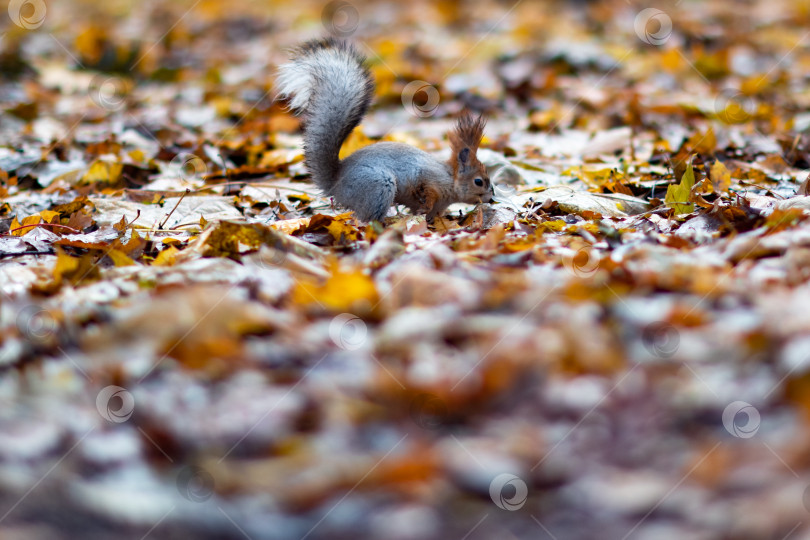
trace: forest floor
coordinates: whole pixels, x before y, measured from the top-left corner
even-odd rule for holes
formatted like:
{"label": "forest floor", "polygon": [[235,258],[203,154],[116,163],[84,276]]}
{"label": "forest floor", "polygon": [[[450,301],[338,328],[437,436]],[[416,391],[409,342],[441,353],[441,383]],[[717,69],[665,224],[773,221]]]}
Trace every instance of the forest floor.
{"label": "forest floor", "polygon": [[[5,539],[207,538],[216,539],[789,539],[810,538],[810,36],[810,1],[626,2],[285,2],[12,0],[2,12],[0,63],[0,535]],[[303,40],[330,34],[348,38],[366,55],[377,82],[375,105],[343,147],[343,155],[380,140],[404,141],[446,158],[452,120],[465,107],[489,116],[480,156],[497,187],[495,204],[453,206],[432,224],[400,207],[382,225],[362,223],[318,193],[303,167],[300,121],[275,100],[274,71]]]}

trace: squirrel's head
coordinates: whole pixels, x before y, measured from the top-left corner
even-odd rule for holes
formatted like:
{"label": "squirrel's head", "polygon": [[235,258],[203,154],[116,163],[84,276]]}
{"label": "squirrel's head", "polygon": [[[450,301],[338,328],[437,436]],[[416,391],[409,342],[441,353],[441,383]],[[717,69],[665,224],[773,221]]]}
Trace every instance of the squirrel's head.
{"label": "squirrel's head", "polygon": [[493,190],[485,165],[478,160],[477,155],[478,148],[482,139],[486,120],[483,116],[474,117],[469,111],[464,111],[458,120],[455,128],[449,135],[450,142],[452,151],[450,161],[453,171],[455,191],[459,201],[474,204],[482,202],[491,202],[493,195]]}

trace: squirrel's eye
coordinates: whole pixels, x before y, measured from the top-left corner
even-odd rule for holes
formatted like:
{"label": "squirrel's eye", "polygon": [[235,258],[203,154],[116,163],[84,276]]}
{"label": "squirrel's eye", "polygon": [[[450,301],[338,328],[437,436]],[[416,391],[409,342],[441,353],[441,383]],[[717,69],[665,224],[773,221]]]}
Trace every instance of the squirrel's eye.
{"label": "squirrel's eye", "polygon": [[479,186],[483,186],[483,180],[480,178],[476,178],[474,181],[475,185],[481,187]]}

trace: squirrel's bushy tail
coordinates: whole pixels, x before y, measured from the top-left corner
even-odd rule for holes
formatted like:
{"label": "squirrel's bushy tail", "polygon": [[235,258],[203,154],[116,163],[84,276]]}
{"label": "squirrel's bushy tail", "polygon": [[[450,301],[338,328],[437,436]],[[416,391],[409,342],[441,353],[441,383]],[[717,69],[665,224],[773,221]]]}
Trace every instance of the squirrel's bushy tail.
{"label": "squirrel's bushy tail", "polygon": [[346,42],[330,38],[307,42],[295,52],[290,63],[280,66],[277,81],[280,97],[289,98],[291,110],[305,117],[304,138],[305,161],[314,182],[325,192],[329,192],[337,178],[340,164],[338,155],[343,141],[360,122],[369,107],[374,91],[373,79],[365,64],[365,58]]}

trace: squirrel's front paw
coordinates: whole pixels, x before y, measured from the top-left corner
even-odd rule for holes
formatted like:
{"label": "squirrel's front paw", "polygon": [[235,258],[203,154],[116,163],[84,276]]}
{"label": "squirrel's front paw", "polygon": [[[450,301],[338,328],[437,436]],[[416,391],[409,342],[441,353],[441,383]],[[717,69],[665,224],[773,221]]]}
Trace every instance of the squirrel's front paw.
{"label": "squirrel's front paw", "polygon": [[424,214],[431,216],[429,220],[430,222],[436,215],[436,204],[439,198],[439,194],[436,189],[424,183],[420,188],[416,196],[417,202],[415,213],[420,214]]}
{"label": "squirrel's front paw", "polygon": [[425,204],[422,204],[417,207],[412,209],[412,212],[416,215],[426,215],[431,213],[432,209],[432,207]]}

